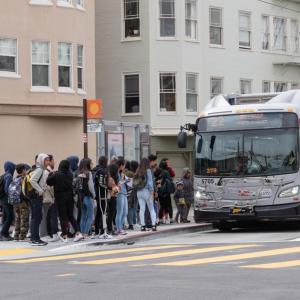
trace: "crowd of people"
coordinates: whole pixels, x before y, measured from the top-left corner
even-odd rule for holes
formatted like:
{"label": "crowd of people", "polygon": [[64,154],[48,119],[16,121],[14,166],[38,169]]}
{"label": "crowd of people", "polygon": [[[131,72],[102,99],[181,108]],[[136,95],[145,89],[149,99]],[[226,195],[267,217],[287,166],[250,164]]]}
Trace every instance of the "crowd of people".
{"label": "crowd of people", "polygon": [[[71,156],[60,162],[57,170],[55,170],[55,163],[53,155],[41,153],[35,157],[35,164],[31,166],[22,163],[17,165],[9,161],[5,162],[4,167],[5,173],[0,176],[0,204],[2,208],[2,226],[0,236],[0,241],[22,241],[29,240],[33,246],[46,246],[48,242],[61,240],[66,243],[72,238],[74,242],[89,238],[110,238],[114,235],[126,235],[128,230],[134,230],[138,224],[141,231],[151,230],[156,232],[158,224],[187,223],[190,208],[193,202],[193,187],[191,171],[187,168],[183,170],[182,178],[174,183],[175,173],[168,159],[162,159],[158,164],[156,155],[151,155],[147,158],[143,158],[140,163],[136,161],[127,161],[122,157],[113,157],[110,161],[104,156],[100,157],[98,163],[94,168],[91,159],[82,159],[79,163],[79,157]],[[44,217],[46,221],[47,241],[40,238],[41,223]],[[174,220],[173,217],[172,194],[178,209]],[[11,230],[14,223],[14,229],[11,237]]]}

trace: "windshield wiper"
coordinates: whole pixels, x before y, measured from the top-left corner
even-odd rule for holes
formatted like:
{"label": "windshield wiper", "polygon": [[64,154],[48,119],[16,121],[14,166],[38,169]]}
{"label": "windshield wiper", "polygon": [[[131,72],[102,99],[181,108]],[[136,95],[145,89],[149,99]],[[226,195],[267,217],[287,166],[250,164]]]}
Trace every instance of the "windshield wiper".
{"label": "windshield wiper", "polygon": [[[257,157],[255,153],[251,150],[249,150],[249,153],[251,157],[251,160],[254,159],[254,161],[258,164],[260,168],[260,172],[263,172],[261,171],[266,170],[267,166],[268,165],[264,166],[262,164]],[[248,168],[247,169],[248,171]]]}

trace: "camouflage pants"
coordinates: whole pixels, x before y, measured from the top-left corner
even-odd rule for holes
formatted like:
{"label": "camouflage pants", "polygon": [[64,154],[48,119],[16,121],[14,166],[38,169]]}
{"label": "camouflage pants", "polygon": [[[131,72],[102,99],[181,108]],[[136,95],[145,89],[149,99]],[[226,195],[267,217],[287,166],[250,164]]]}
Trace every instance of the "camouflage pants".
{"label": "camouflage pants", "polygon": [[23,240],[25,239],[29,229],[29,207],[27,203],[26,202],[22,202],[22,203],[14,205],[15,219],[15,233],[14,238],[17,240]]}

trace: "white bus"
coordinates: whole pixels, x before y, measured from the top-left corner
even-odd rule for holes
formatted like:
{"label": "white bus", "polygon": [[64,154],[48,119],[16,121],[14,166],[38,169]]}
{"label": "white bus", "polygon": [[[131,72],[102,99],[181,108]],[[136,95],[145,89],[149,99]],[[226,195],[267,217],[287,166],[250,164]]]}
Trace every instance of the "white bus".
{"label": "white bus", "polygon": [[195,191],[194,216],[196,222],[208,221],[213,223],[215,228],[222,230],[230,230],[234,227],[240,227],[252,221],[291,220],[300,220],[300,199],[299,142],[300,90],[294,90],[279,94],[265,103],[259,104],[230,105],[223,96],[218,96],[211,100],[200,115],[195,124],[188,124],[181,128],[178,138],[178,145],[182,148],[186,146],[187,130],[193,131],[195,137],[194,154],[194,187]]}

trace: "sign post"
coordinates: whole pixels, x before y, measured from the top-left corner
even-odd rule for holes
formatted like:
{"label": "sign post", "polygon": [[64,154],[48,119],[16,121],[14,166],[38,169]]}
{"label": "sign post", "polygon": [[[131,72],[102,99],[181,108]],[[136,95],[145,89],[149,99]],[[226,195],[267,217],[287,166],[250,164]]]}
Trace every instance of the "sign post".
{"label": "sign post", "polygon": [[88,158],[88,121],[94,122],[97,123],[102,117],[102,100],[100,99],[90,99],[92,100],[83,99],[83,134],[84,154],[84,158]]}

